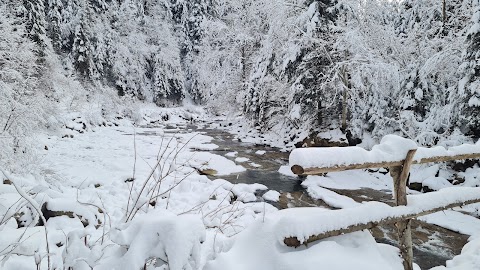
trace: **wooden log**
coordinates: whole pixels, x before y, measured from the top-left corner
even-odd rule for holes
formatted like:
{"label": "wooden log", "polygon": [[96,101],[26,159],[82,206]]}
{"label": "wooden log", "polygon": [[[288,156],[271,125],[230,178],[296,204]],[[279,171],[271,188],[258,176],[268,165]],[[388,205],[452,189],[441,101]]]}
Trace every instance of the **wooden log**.
{"label": "wooden log", "polygon": [[[397,206],[403,206],[407,205],[407,194],[406,189],[407,181],[410,170],[412,163],[416,150],[410,150],[407,154],[402,166],[398,166],[390,168],[390,173],[393,179],[394,188],[394,192],[395,202]],[[411,231],[411,219],[399,220],[396,224],[400,254],[403,260],[404,270],[413,270],[413,245]]]}
{"label": "wooden log", "polygon": [[[415,213],[408,214],[395,217],[387,217],[377,222],[370,222],[357,224],[353,224],[345,228],[334,230],[329,231],[315,235],[310,236],[309,238],[302,242],[298,238],[294,236],[290,237],[286,237],[284,240],[285,245],[292,247],[298,247],[303,244],[306,244],[326,238],[331,237],[362,230],[369,229],[373,228],[379,225],[396,223],[403,220],[407,219],[411,219],[441,211],[452,208],[459,207],[475,203],[480,203],[480,194],[478,199],[468,200],[464,202],[459,202],[451,203],[446,205],[431,209]],[[334,211],[342,211],[340,210],[331,210]]]}
{"label": "wooden log", "polygon": [[411,230],[411,219],[407,219],[397,222],[395,225],[397,229],[398,241],[398,247],[400,251],[400,254],[403,260],[404,270],[413,270],[413,246]]}
{"label": "wooden log", "polygon": [[416,160],[413,161],[413,164],[420,164],[436,162],[443,162],[459,160],[474,159],[480,159],[480,153],[472,153],[470,154],[465,154],[450,156],[438,156],[434,157],[424,158],[418,161]]}
{"label": "wooden log", "polygon": [[[390,167],[403,166],[404,160],[399,161],[385,162],[373,163],[369,163],[355,164],[334,166],[330,167],[323,167],[304,168],[299,165],[293,165],[291,168],[292,172],[297,175],[317,175],[326,173],[331,172],[335,172],[348,170],[359,169],[377,168]],[[480,153],[475,153],[473,154],[466,154],[451,156],[441,156],[426,158],[419,160],[413,160],[411,164],[420,164],[438,162],[442,162],[458,160],[473,159],[480,159]]]}
{"label": "wooden log", "polygon": [[313,168],[304,168],[299,165],[293,165],[291,168],[292,172],[297,175],[317,175],[326,173],[331,172],[336,172],[348,170],[361,169],[375,168],[390,167],[400,166],[403,164],[403,160],[399,161],[389,162],[374,163],[370,163],[356,164],[337,166],[320,168],[317,167]]}

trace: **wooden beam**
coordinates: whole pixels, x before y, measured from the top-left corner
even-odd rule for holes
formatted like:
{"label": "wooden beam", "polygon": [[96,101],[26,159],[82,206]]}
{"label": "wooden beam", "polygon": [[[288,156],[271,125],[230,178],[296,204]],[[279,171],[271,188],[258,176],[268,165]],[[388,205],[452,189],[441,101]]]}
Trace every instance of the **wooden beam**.
{"label": "wooden beam", "polygon": [[402,159],[401,161],[375,163],[352,164],[350,165],[335,166],[322,168],[304,168],[299,165],[294,165],[290,168],[294,174],[301,175],[315,175],[322,174],[330,172],[335,172],[348,170],[361,169],[375,168],[390,167],[400,166],[404,163]]}
{"label": "wooden beam", "polygon": [[434,157],[424,158],[418,161],[414,160],[412,164],[419,164],[437,162],[443,162],[459,160],[474,159],[480,159],[480,153],[474,153],[470,154],[464,154],[452,156],[438,156]]}
{"label": "wooden beam", "polygon": [[[371,221],[366,223],[354,224],[342,229],[328,231],[317,235],[313,235],[309,237],[309,238],[302,242],[295,236],[290,237],[286,237],[284,240],[285,245],[292,247],[298,247],[303,244],[306,244],[326,238],[335,236],[344,235],[342,234],[373,228],[379,225],[396,223],[403,220],[407,219],[411,219],[456,207],[458,207],[475,203],[480,203],[480,193],[478,199],[468,200],[464,202],[458,202],[447,204],[447,205],[415,213],[408,214],[395,217],[387,217],[381,221],[375,222]],[[343,211],[341,210],[331,210],[334,211]]]}
{"label": "wooden beam", "polygon": [[[414,156],[417,150],[410,150],[407,154],[402,166],[398,166],[390,168],[390,173],[393,179],[394,189],[394,196],[395,202],[397,206],[407,206],[407,194],[406,189],[407,181]],[[413,245],[411,231],[411,219],[399,220],[396,224],[400,254],[403,260],[404,270],[413,270]]]}
{"label": "wooden beam", "polygon": [[[348,170],[359,169],[377,168],[390,167],[402,166],[405,161],[401,160],[399,161],[385,162],[373,163],[369,163],[355,164],[334,166],[321,168],[322,167],[304,168],[299,165],[293,165],[291,168],[292,172],[297,175],[317,175],[326,173],[331,172],[336,172]],[[480,159],[480,153],[476,153],[472,154],[466,154],[451,156],[440,156],[434,157],[424,158],[420,160],[413,160],[411,164],[420,164],[438,162],[442,162],[459,160],[472,159]]]}

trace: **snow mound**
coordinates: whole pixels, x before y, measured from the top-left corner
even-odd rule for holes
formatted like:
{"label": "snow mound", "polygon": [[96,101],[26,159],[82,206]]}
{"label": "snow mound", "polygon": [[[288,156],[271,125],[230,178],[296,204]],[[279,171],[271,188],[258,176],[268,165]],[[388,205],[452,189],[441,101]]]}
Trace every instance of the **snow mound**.
{"label": "snow mound", "polygon": [[237,196],[237,200],[244,202],[253,202],[257,200],[255,193],[258,190],[264,190],[268,189],[265,185],[259,184],[245,184],[241,183],[239,184],[235,184],[231,189],[233,193]]}
{"label": "snow mound", "polygon": [[269,191],[265,193],[262,197],[266,200],[269,201],[278,202],[281,194],[277,191],[273,190],[269,190]]}
{"label": "snow mound", "polygon": [[243,157],[238,157],[234,160],[237,162],[241,163],[249,161],[249,158]]}
{"label": "snow mound", "polygon": [[246,170],[243,166],[237,165],[232,161],[222,156],[217,155],[207,152],[196,152],[188,161],[191,167],[199,168],[204,169],[211,169],[217,172],[215,175],[227,175],[242,172]]}
{"label": "snow mound", "polygon": [[279,170],[278,171],[279,173],[287,176],[295,177],[298,175],[296,175],[291,171],[290,166],[280,166]]}
{"label": "snow mound", "polygon": [[437,225],[447,229],[468,235],[473,235],[480,234],[480,219],[456,211],[450,210],[446,210],[444,211],[435,213],[418,218],[418,219],[428,223]]}
{"label": "snow mound", "polygon": [[346,208],[355,207],[359,205],[359,203],[355,202],[352,198],[338,194],[336,192],[320,187],[316,185],[307,185],[307,191],[310,196],[315,199],[318,199],[323,201],[327,204],[333,207],[338,208]]}
{"label": "snow mound", "polygon": [[194,269],[198,265],[200,252],[200,244],[205,240],[205,229],[201,219],[195,216],[187,215],[178,216],[163,210],[156,210],[135,219],[130,223],[119,227],[112,234],[112,240],[116,243],[129,249],[117,262],[112,262],[112,269],[141,269],[148,258],[159,258],[168,264],[170,270]]}

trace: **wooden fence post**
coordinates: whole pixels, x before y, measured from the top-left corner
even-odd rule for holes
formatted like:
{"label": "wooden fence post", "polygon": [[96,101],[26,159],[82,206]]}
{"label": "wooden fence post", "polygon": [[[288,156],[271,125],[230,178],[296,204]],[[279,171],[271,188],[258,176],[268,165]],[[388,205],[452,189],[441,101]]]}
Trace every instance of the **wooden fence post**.
{"label": "wooden fence post", "polygon": [[[410,169],[416,150],[410,150],[407,154],[402,166],[390,167],[390,173],[393,179],[394,188],[394,192],[395,202],[397,206],[407,205],[407,195],[406,191],[407,181],[409,174]],[[411,218],[406,220],[397,222],[396,224],[399,244],[400,253],[403,260],[404,270],[413,270],[413,248],[411,230]]]}

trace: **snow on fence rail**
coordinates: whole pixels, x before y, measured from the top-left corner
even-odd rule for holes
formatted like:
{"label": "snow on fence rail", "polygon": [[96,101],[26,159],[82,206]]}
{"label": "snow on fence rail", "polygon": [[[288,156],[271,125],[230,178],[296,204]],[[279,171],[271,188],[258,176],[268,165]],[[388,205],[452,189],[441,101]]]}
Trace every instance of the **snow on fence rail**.
{"label": "snow on fence rail", "polygon": [[[304,215],[300,216],[285,217],[280,220],[278,233],[285,245],[295,247],[329,237],[336,236],[349,232],[373,228],[381,224],[389,224],[426,215],[447,209],[480,202],[480,188],[453,187],[435,192],[425,194],[408,196],[409,205],[393,207],[381,202],[367,202],[357,207],[328,211],[315,208],[305,209]],[[307,228],[303,224],[311,224]]]}
{"label": "snow on fence rail", "polygon": [[412,164],[417,164],[469,159],[476,159],[480,158],[480,144],[470,145],[466,144],[445,149],[444,147],[439,146],[431,148],[418,147],[413,141],[393,135],[387,135],[382,140],[380,144],[373,147],[370,152],[360,147],[341,147],[319,148],[302,148],[293,150],[290,155],[289,160],[292,172],[298,175],[314,175],[324,173],[356,169],[360,169],[401,166],[409,150],[417,150],[415,156],[413,157]]}
{"label": "snow on fence rail", "polygon": [[[303,243],[307,243],[328,237],[370,228],[381,224],[392,223],[396,224],[399,243],[399,247],[405,270],[413,270],[413,251],[411,233],[411,220],[416,217],[459,206],[480,202],[480,188],[451,188],[434,193],[406,197],[406,185],[411,165],[416,164],[480,158],[480,145],[462,145],[446,149],[442,147],[426,148],[418,147],[413,141],[393,135],[387,135],[382,140],[380,144],[373,147],[371,152],[359,147],[305,148],[293,150],[289,159],[292,172],[298,175],[312,175],[338,171],[384,167],[389,167],[394,185],[394,195],[396,207],[392,207],[376,202],[349,209],[336,210],[328,212],[314,213],[308,217],[309,223],[300,218],[283,222],[282,238],[285,245],[296,247]],[[313,229],[311,223],[312,217],[318,221]],[[407,200],[411,201],[407,207]]]}

